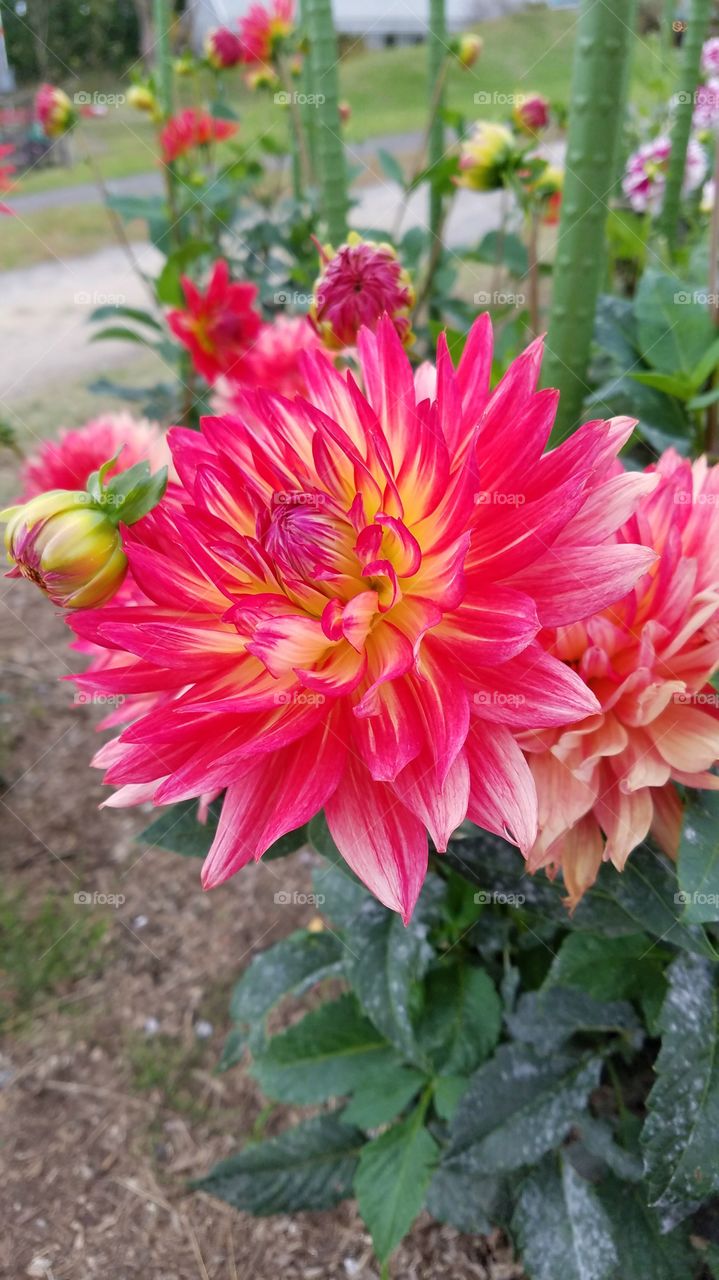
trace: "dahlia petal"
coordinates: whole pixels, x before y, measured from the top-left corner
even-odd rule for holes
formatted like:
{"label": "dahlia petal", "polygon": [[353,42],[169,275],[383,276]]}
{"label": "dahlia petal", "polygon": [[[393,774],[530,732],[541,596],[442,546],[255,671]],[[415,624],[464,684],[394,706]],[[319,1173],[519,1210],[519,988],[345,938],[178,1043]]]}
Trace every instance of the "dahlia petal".
{"label": "dahlia petal", "polygon": [[646,837],[650,829],[653,813],[651,790],[646,788],[630,792],[622,791],[616,782],[601,791],[594,805],[594,813],[606,837],[604,858],[611,861],[618,871],[622,871],[630,854]]}
{"label": "dahlia petal", "polygon": [[350,756],[342,779],[324,808],[330,832],[341,854],[352,870],[383,905],[400,913],[405,923],[409,922],[426,873],[428,858],[427,834],[421,821],[401,803],[388,784],[372,781],[362,765]]}
{"label": "dahlia petal", "polygon": [[719,723],[712,716],[701,710],[688,705],[674,704],[654,720],[651,727],[651,732],[657,751],[672,768],[688,773],[695,773],[711,768],[719,757]]}
{"label": "dahlia petal", "polygon": [[406,679],[398,679],[380,685],[376,690],[374,713],[367,715],[356,714],[352,734],[352,740],[374,781],[393,781],[401,770],[420,753],[424,739],[424,726],[412,687]]}
{"label": "dahlia petal", "polygon": [[600,829],[595,818],[590,814],[586,814],[557,844],[553,852],[557,860],[561,865],[563,878],[567,891],[566,901],[571,911],[575,909],[585,892],[594,884],[602,862],[604,846]]}
{"label": "dahlia petal", "polygon": [[467,815],[476,824],[516,844],[526,856],[535,841],[537,833],[537,796],[531,771],[510,731],[500,725],[490,726],[476,718],[472,723],[465,745],[465,753],[469,766],[470,786]]}
{"label": "dahlia petal", "polygon": [[621,599],[656,560],[656,554],[649,548],[627,545],[588,546],[560,546],[551,548],[515,577],[513,584],[533,597],[543,626],[559,626],[594,613]]}
{"label": "dahlia petal", "polygon": [[531,755],[529,762],[537,794],[538,836],[528,855],[529,870],[533,871],[545,864],[546,859],[552,856],[555,844],[592,808],[598,792],[598,774],[596,770],[586,779],[579,779],[567,764],[550,751]]}
{"label": "dahlia petal", "polygon": [[427,828],[438,852],[445,852],[450,838],[467,814],[470,785],[470,772],[465,752],[460,752],[451,765],[443,782],[438,784],[432,750],[426,750],[404,767],[391,784],[395,793],[402,802]]}
{"label": "dahlia petal", "polygon": [[678,856],[683,819],[683,807],[676,787],[668,785],[652,791],[653,811],[651,833],[664,852],[674,861]]}
{"label": "dahlia petal", "polygon": [[533,643],[521,653],[488,672],[478,671],[471,680],[474,690],[474,713],[484,719],[514,726],[520,730],[568,723],[596,713],[600,709],[596,697],[575,672]]}
{"label": "dahlia petal", "polygon": [[533,640],[540,628],[535,602],[530,595],[511,587],[496,585],[489,589],[469,588],[458,608],[445,613],[436,632],[463,661],[475,666],[499,664],[523,651]]}
{"label": "dahlia petal", "polygon": [[210,889],[225,881],[251,859],[258,859],[278,838],[306,822],[322,808],[336,787],[343,770],[345,754],[341,740],[327,722],[298,742],[277,752],[269,769],[264,762],[256,766],[238,782],[230,784],[224,802],[216,836],[202,869],[203,888]]}

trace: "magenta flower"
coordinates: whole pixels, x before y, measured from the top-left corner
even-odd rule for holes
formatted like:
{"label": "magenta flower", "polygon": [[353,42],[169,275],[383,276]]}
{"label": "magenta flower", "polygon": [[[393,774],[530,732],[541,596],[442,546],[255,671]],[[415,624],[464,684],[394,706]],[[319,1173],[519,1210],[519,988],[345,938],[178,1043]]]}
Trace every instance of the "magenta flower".
{"label": "magenta flower", "polygon": [[416,300],[410,278],[390,244],[364,240],[355,232],[350,232],[346,243],[334,251],[330,245],[321,247],[321,274],[315,284],[315,295],[309,313],[311,321],[327,347],[333,350],[354,346],[361,326],[374,329],[383,314],[389,316],[403,344],[410,345],[414,339],[411,329],[410,312]]}
{"label": "magenta flower", "polygon": [[[671,142],[668,136],[662,136],[642,145],[629,157],[622,182],[622,189],[632,208],[639,213],[647,212],[656,215],[662,208],[671,148]],[[707,164],[705,151],[697,139],[689,139],[682,193],[688,195],[700,186],[706,173]]]}
{"label": "magenta flower", "polygon": [[[226,790],[219,828],[202,873],[207,888],[220,883],[323,808],[341,855],[382,902],[409,919],[427,869],[427,830],[440,851],[466,817],[530,850],[537,832],[536,796],[531,773],[513,735],[521,728],[562,725],[598,711],[598,700],[573,670],[544,651],[536,639],[542,627],[575,623],[625,594],[654,559],[654,551],[610,540],[627,512],[627,478],[615,475],[614,458],[634,427],[629,419],[589,422],[561,446],[544,455],[556,409],[557,392],[536,390],[542,346],[534,341],[491,392],[492,330],[487,315],[476,321],[456,370],[440,336],[436,372],[424,365],[416,380],[390,319],[358,337],[363,389],[319,355],[304,358],[308,398],[290,401],[267,391],[247,392],[238,415],[203,419],[201,433],[174,428],[170,445],[184,488],[124,535],[135,584],[152,603],[84,612],[72,621],[81,636],[126,656],[125,662],[78,678],[83,688],[163,697],[96,756],[120,803],[167,803]],[[652,482],[638,474],[630,484],[636,497]]]}

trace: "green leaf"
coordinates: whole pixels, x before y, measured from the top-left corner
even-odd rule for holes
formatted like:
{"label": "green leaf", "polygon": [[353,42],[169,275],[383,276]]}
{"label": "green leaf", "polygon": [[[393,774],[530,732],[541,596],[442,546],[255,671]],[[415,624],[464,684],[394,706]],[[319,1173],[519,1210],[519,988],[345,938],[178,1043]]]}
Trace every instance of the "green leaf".
{"label": "green leaf", "polygon": [[528,1045],[509,1044],[500,1046],[493,1058],[475,1072],[453,1119],[448,1160],[453,1167],[486,1175],[507,1171],[535,1162],[544,1154],[561,1143],[571,1128],[577,1115],[584,1111],[588,1095],[600,1080],[601,1060],[566,1052],[540,1058]]}
{"label": "green leaf", "polygon": [[631,1186],[610,1176],[602,1180],[597,1189],[597,1194],[608,1216],[616,1249],[619,1257],[619,1265],[612,1280],[679,1280],[690,1280],[696,1274],[699,1257],[690,1244],[688,1231],[682,1227],[661,1235],[661,1224],[657,1215],[647,1205],[645,1188],[641,1185]]}
{"label": "green leaf", "polygon": [[344,1122],[340,1113],[330,1113],[313,1118],[269,1140],[247,1147],[241,1152],[221,1162],[204,1178],[193,1184],[195,1189],[207,1192],[237,1208],[259,1216],[329,1208],[350,1195],[358,1158],[364,1139],[358,1131]]}
{"label": "green leaf", "polygon": [[647,981],[651,981],[658,970],[660,975],[667,952],[657,947],[646,934],[638,933],[611,938],[573,933],[565,937],[553,961],[545,984],[579,988],[599,1000],[619,1000],[639,996]]}
{"label": "green leaf", "polygon": [[[532,1280],[599,1280],[612,1280],[618,1261],[610,1220],[593,1186],[580,1177],[568,1160],[562,1158],[558,1168],[556,1160],[548,1160],[538,1169],[531,1172],[521,1186],[514,1214],[513,1225],[525,1268]],[[635,1280],[633,1273],[627,1271],[625,1280]]]}
{"label": "green leaf", "polygon": [[719,1190],[719,1044],[718,1040],[719,998],[715,968],[704,959],[683,954],[674,961],[669,971],[669,989],[661,1015],[662,1045],[655,1066],[656,1080],[648,1099],[648,1115],[641,1135],[650,1202],[677,1222],[699,1203]]}
{"label": "green leaf", "polygon": [[139,323],[144,324],[158,331],[163,333],[163,326],[148,310],[117,305],[104,305],[96,308],[89,317],[90,322],[100,322],[110,319],[122,318],[131,319]]}
{"label": "green leaf", "polygon": [[413,989],[422,977],[433,954],[427,939],[429,926],[419,903],[409,924],[405,927],[400,917],[372,900],[345,929],[347,955],[345,964],[347,975],[366,1013],[387,1039],[410,1061],[422,1065],[411,1016]]}
{"label": "green leaf", "polygon": [[601,1161],[619,1177],[627,1181],[638,1182],[643,1178],[643,1167],[641,1159],[633,1153],[620,1146],[615,1140],[612,1130],[608,1124],[594,1118],[588,1113],[580,1117],[577,1127],[582,1143],[591,1154]]}
{"label": "green leaf", "polygon": [[209,241],[191,241],[169,254],[155,283],[155,290],[159,301],[168,306],[183,306],[185,301],[181,281],[182,274],[186,272],[188,267],[200,257],[213,251]]}
{"label": "green leaf", "polygon": [[[123,499],[117,510],[119,520],[124,524],[129,526],[135,523],[151,511],[161,500],[166,490],[168,479],[168,467],[164,466],[154,474],[136,484]],[[114,481],[111,480],[106,490],[110,494],[114,494]]]}
{"label": "green leaf", "polygon": [[94,332],[90,337],[90,342],[96,342],[110,340],[129,341],[155,349],[157,343],[151,340],[146,336],[124,326],[116,325]]}
{"label": "green leaf", "polygon": [[529,261],[527,249],[521,239],[514,233],[503,233],[493,230],[486,233],[482,239],[475,254],[465,256],[490,264],[503,264],[514,277],[524,278],[529,270]]}
{"label": "green leaf", "polygon": [[494,985],[485,970],[451,960],[442,962],[427,976],[424,987],[424,1008],[417,1035],[423,1050],[437,1069],[448,1075],[469,1075],[494,1049],[499,1039],[502,1019],[502,1006]]}
{"label": "green leaf", "polygon": [[414,1113],[363,1148],[354,1184],[361,1215],[371,1234],[375,1251],[383,1263],[406,1234],[424,1206],[425,1198],[439,1154],[438,1146],[423,1124],[424,1108],[420,1106]]}
{"label": "green leaf", "polygon": [[469,1083],[469,1077],[460,1075],[440,1075],[435,1079],[433,1099],[435,1108],[440,1117],[449,1122],[453,1117],[461,1099]]}
{"label": "green leaf", "polygon": [[683,378],[674,375],[657,372],[630,372],[628,376],[643,385],[651,387],[667,395],[673,396],[681,400],[687,400],[691,398],[699,384],[695,384],[689,377]]}
{"label": "green leaf", "polygon": [[255,1056],[252,1073],[268,1096],[279,1101],[308,1104],[351,1093],[361,1082],[368,1069],[394,1063],[396,1057],[384,1037],[362,1013],[354,996],[347,994],[334,1001],[322,1004],[284,1032],[272,1037],[264,1051]]}
{"label": "green leaf", "polygon": [[638,1018],[631,1005],[625,1001],[599,1001],[585,992],[576,989],[551,986],[538,992],[527,992],[520,998],[515,1012],[507,1017],[507,1023],[512,1035],[518,1040],[532,1044],[541,1052],[548,1053],[577,1033],[595,1033],[632,1035],[633,1040],[641,1029]]}
{"label": "green leaf", "polygon": [[218,1071],[223,1072],[235,1065],[241,1060],[248,1045],[248,1035],[242,1027],[233,1027],[226,1037],[221,1056],[217,1066]]}
{"label": "green leaf", "polygon": [[363,1129],[373,1129],[390,1123],[406,1108],[426,1082],[426,1077],[419,1071],[400,1065],[390,1065],[385,1067],[369,1067],[365,1072],[344,1112],[345,1120]]}
{"label": "green leaf", "polygon": [[716,792],[702,791],[691,796],[686,807],[678,860],[679,904],[683,906],[683,919],[691,923],[714,922],[719,921],[719,796]]}
{"label": "green leaf", "polygon": [[455,1226],[462,1233],[487,1235],[506,1215],[507,1208],[505,1180],[498,1177],[483,1177],[475,1172],[467,1173],[440,1162],[427,1192],[426,1206],[432,1217]]}
{"label": "green leaf", "polygon": [[692,372],[691,376],[691,380],[696,387],[702,387],[704,384],[714,372],[719,364],[719,338],[717,338],[699,360]]}
{"label": "green leaf", "polygon": [[230,1002],[230,1016],[234,1022],[255,1028],[282,997],[290,993],[300,995],[326,978],[337,974],[341,968],[342,946],[338,938],[330,932],[298,931],[255,956],[233,990]]}
{"label": "green leaf", "polygon": [[159,816],[135,838],[138,843],[159,847],[187,857],[206,857],[216,835],[221,803],[215,802],[210,807],[206,823],[200,823],[197,818],[198,803],[195,799],[177,803],[162,809]]}
{"label": "green leaf", "polygon": [[635,300],[635,309],[640,349],[645,359],[653,368],[669,374],[683,373],[689,375],[713,344],[716,336],[708,310],[704,305],[693,300],[691,288],[674,277],[653,268],[643,274]]}
{"label": "green leaf", "polygon": [[383,148],[378,148],[377,155],[380,165],[384,173],[391,181],[396,183],[404,190],[406,183],[405,177],[401,166],[394,156],[389,152]]}

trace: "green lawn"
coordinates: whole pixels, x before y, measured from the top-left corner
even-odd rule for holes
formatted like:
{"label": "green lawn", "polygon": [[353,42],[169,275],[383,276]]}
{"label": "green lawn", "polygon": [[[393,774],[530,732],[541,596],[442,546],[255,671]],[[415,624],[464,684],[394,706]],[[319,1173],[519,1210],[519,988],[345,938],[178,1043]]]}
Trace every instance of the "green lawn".
{"label": "green lawn", "polygon": [[[576,18],[574,11],[537,10],[482,24],[479,28],[485,42],[484,53],[475,67],[467,71],[453,65],[448,79],[448,105],[469,119],[481,117],[502,118],[510,110],[500,97],[535,89],[566,105]],[[384,134],[420,130],[425,122],[426,80],[426,49],[421,45],[366,52],[359,44],[345,52],[340,67],[341,96],[352,106],[352,116],[345,132],[348,144]],[[125,106],[109,109],[105,118],[84,120],[72,141],[73,162],[70,167],[47,168],[25,176],[20,191],[28,194],[88,181],[90,173],[83,157],[90,151],[107,179],[149,171],[157,164],[152,125],[142,114]],[[228,97],[241,116],[241,140],[251,139],[268,132],[281,138],[287,130],[287,109],[275,104],[271,95],[249,93],[237,73]],[[641,104],[657,91],[656,79],[663,74],[656,38],[636,41],[634,64],[634,100]],[[107,93],[122,93],[123,85],[106,80],[97,86]],[[474,94],[492,95],[492,100],[475,105]],[[183,97],[189,102],[193,86],[183,81]],[[311,91],[321,93],[321,86],[312,86]]]}

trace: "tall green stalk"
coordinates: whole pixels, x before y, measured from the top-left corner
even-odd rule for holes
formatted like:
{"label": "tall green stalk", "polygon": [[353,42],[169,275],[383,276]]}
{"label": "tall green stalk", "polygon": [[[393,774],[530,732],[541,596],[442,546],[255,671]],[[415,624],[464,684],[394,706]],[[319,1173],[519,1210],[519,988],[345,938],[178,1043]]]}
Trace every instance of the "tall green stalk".
{"label": "tall green stalk", "polygon": [[157,90],[157,95],[162,113],[165,117],[172,112],[172,68],[169,36],[172,19],[171,4],[166,0],[153,0],[153,14],[155,42],[154,46]]}
{"label": "tall green stalk", "polygon": [[667,239],[670,251],[674,252],[676,246],[679,222],[681,195],[695,102],[695,96],[700,74],[701,50],[707,30],[713,0],[692,0],[687,29],[682,47],[682,56],[674,120],[671,132],[671,153],[660,226]]}
{"label": "tall green stalk", "polygon": [[[444,153],[444,89],[448,48],[445,9],[445,0],[430,0],[429,8],[428,59],[428,100],[432,106],[428,138],[428,166],[431,171],[440,164]],[[441,234],[443,201],[442,195],[430,186],[429,228],[433,238]]]}
{"label": "tall green stalk", "polygon": [[321,196],[321,211],[327,230],[329,240],[335,245],[346,240],[348,199],[346,165],[338,101],[338,51],[336,34],[333,22],[331,0],[307,0],[305,12],[308,36],[312,94],[317,95],[316,118],[316,149],[318,173]]}
{"label": "tall green stalk", "polygon": [[560,390],[560,403],[553,440],[566,437],[577,425],[586,388],[586,375],[605,254],[605,230],[609,199],[618,185],[617,165],[622,123],[616,88],[624,83],[635,17],[636,0],[583,0],[573,60],[565,182],[554,274],[553,294],[543,382]]}

